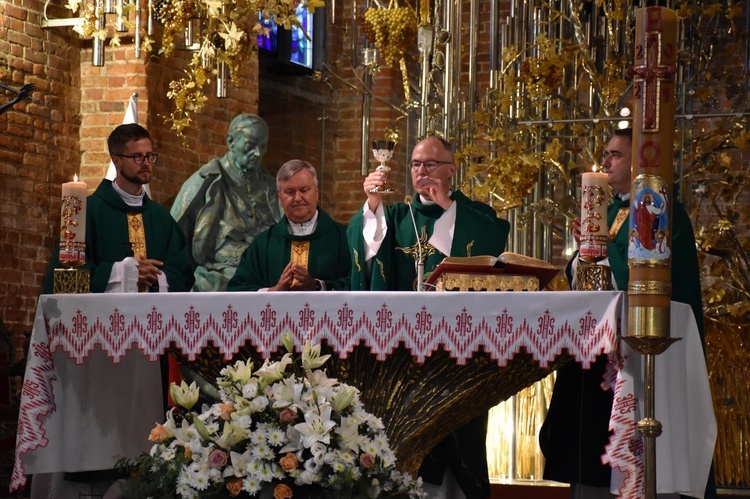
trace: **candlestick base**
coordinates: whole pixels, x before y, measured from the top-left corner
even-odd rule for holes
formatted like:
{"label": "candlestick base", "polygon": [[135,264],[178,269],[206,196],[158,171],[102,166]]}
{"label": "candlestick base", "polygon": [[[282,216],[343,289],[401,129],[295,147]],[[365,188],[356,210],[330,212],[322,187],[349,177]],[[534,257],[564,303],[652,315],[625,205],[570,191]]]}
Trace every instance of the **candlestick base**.
{"label": "candlestick base", "polygon": [[580,260],[576,270],[576,278],[577,280],[575,288],[579,291],[599,291],[612,290],[611,275],[611,267],[604,265],[597,265]]}
{"label": "candlestick base", "polygon": [[59,268],[54,271],[53,293],[58,294],[79,294],[90,293],[90,271],[86,269],[74,268]]}
{"label": "candlestick base", "polygon": [[629,307],[628,330],[628,337],[653,338],[669,338],[670,334],[670,309],[661,307],[649,306],[631,306]]}

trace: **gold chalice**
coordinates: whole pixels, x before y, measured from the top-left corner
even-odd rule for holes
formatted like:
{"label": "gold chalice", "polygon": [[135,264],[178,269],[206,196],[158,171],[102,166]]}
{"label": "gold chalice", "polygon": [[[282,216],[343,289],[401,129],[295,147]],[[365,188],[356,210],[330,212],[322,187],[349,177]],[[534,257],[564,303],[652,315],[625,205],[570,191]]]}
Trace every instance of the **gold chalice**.
{"label": "gold chalice", "polygon": [[392,169],[385,163],[392,158],[395,142],[383,140],[372,141],[372,146],[373,156],[381,163],[375,170],[383,171],[385,175],[384,183],[380,186],[374,188],[369,191],[372,193],[393,193],[397,190],[389,185],[388,181],[388,172]]}

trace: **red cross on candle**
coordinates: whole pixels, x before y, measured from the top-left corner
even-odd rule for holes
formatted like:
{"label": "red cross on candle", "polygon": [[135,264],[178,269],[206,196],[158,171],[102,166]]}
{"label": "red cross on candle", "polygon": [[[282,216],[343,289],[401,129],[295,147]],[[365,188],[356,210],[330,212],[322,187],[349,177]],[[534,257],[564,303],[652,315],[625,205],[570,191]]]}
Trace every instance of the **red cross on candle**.
{"label": "red cross on candle", "polygon": [[[662,17],[662,8],[647,8],[647,23],[645,37],[645,47],[641,44],[636,44],[635,57],[635,67],[626,71],[630,75],[635,75],[634,86],[634,99],[643,99],[642,131],[658,131],[660,106],[661,102],[660,93],[665,102],[669,102],[672,92],[670,84],[676,69],[674,64],[663,64],[663,59],[671,59],[675,47],[670,43],[662,43],[665,29]],[[672,39],[668,35],[667,40]]]}

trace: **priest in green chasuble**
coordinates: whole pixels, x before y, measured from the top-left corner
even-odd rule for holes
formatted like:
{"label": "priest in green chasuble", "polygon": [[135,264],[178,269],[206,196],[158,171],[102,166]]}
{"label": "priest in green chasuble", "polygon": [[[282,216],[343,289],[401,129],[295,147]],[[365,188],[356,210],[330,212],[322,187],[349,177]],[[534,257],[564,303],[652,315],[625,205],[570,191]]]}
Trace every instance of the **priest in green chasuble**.
{"label": "priest in green chasuble", "polygon": [[[417,279],[417,260],[422,254],[425,272],[429,273],[445,258],[487,255],[498,256],[504,251],[510,226],[506,220],[498,218],[494,209],[484,203],[473,201],[457,190],[451,190],[450,183],[457,170],[451,144],[438,137],[430,136],[420,141],[413,150],[410,163],[412,183],[417,194],[410,206],[404,203],[384,207],[381,195],[370,191],[384,183],[384,174],[380,171],[371,172],[362,183],[368,201],[352,219],[347,234],[352,255],[352,290],[414,290]],[[429,492],[432,497],[453,496],[444,483],[444,477],[448,477],[447,482],[456,482],[465,496],[471,499],[488,497],[490,493],[485,446],[487,419],[486,414],[454,432],[435,447],[424,461],[420,473],[426,483],[443,487]]]}
{"label": "priest in green chasuble", "polygon": [[[125,124],[117,127],[108,138],[109,153],[118,172],[115,181],[103,180],[94,193],[87,198],[86,225],[86,267],[91,273],[91,293],[120,292],[123,275],[123,262],[132,248],[139,267],[138,285],[140,290],[181,292],[190,290],[193,282],[186,239],[167,209],[150,199],[143,188],[150,180],[158,155],[153,152],[149,132],[138,124]],[[56,247],[43,287],[43,293],[53,293],[54,269],[64,267],[59,261],[59,251]]]}
{"label": "priest in green chasuble", "polygon": [[318,206],[319,196],[317,174],[313,166],[303,160],[291,160],[281,167],[276,178],[277,192],[284,214],[280,221],[256,237],[243,254],[234,276],[227,285],[227,291],[286,291],[349,290],[351,264],[347,243],[345,226],[336,222]]}
{"label": "priest in green chasuble", "polygon": [[[56,497],[109,497],[118,486],[114,481],[123,476],[115,466],[117,457],[135,458],[140,452],[147,452],[150,446],[145,437],[142,441],[132,436],[146,435],[153,421],[163,418],[167,394],[166,356],[161,356],[161,362],[153,362],[138,352],[125,356],[115,365],[106,356],[91,355],[82,366],[58,366],[58,371],[64,374],[59,381],[63,392],[73,396],[58,409],[65,417],[64,435],[76,435],[75,444],[50,442],[53,449],[65,450],[65,472],[34,474],[30,497],[41,498]],[[126,269],[124,261],[132,249],[138,268],[137,290],[141,292],[187,292],[194,283],[186,239],[167,209],[149,198],[143,188],[151,179],[158,156],[153,150],[149,131],[137,124],[124,124],[115,128],[108,138],[109,153],[117,172],[115,181],[103,180],[93,194],[87,197],[86,212],[85,268],[90,271],[90,289],[92,293],[120,293],[124,291]],[[53,293],[55,268],[62,268],[57,247],[54,252],[44,283],[43,293]],[[68,449],[91,449],[92,438],[101,453],[94,456],[106,456],[99,460]],[[50,435],[63,435],[52,431]]]}
{"label": "priest in green chasuble", "polygon": [[385,207],[382,202],[382,195],[369,192],[384,183],[384,172],[375,170],[366,178],[363,185],[367,198],[364,208],[355,214],[350,223],[348,234],[354,266],[352,273],[352,290],[415,290],[416,262],[421,248],[425,271],[428,275],[446,256],[458,257],[488,255],[498,256],[504,251],[510,226],[506,220],[498,218],[494,209],[484,203],[473,201],[457,190],[451,190],[450,183],[457,170],[453,157],[452,146],[440,138],[431,136],[420,141],[413,150],[411,164],[412,182],[417,193],[411,205],[415,222],[412,221],[409,204],[399,203]]}

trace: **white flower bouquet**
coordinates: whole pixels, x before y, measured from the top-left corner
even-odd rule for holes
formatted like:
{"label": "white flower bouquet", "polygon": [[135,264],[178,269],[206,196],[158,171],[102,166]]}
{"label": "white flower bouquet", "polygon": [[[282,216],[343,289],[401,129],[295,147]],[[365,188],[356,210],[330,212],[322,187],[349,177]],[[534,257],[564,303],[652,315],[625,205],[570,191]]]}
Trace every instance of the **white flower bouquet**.
{"label": "white flower bouquet", "polygon": [[266,360],[261,368],[253,371],[253,363],[240,361],[223,369],[217,381],[222,400],[210,406],[204,404],[200,413],[191,410],[199,398],[199,389],[193,384],[171,385],[170,392],[177,407],[168,411],[166,422],[155,427],[148,439],[156,443],[151,450],[134,461],[123,460],[119,465],[129,468],[132,477],[123,484],[125,497],[179,497],[183,498],[270,497],[277,499],[330,497],[338,498],[399,496],[414,498],[425,497],[421,480],[395,470],[396,458],[388,443],[381,420],[364,410],[357,389],[329,377],[320,369],[330,356],[320,354],[320,346],[305,345],[301,357],[294,361],[291,335],[283,338],[287,353],[277,363]]}

